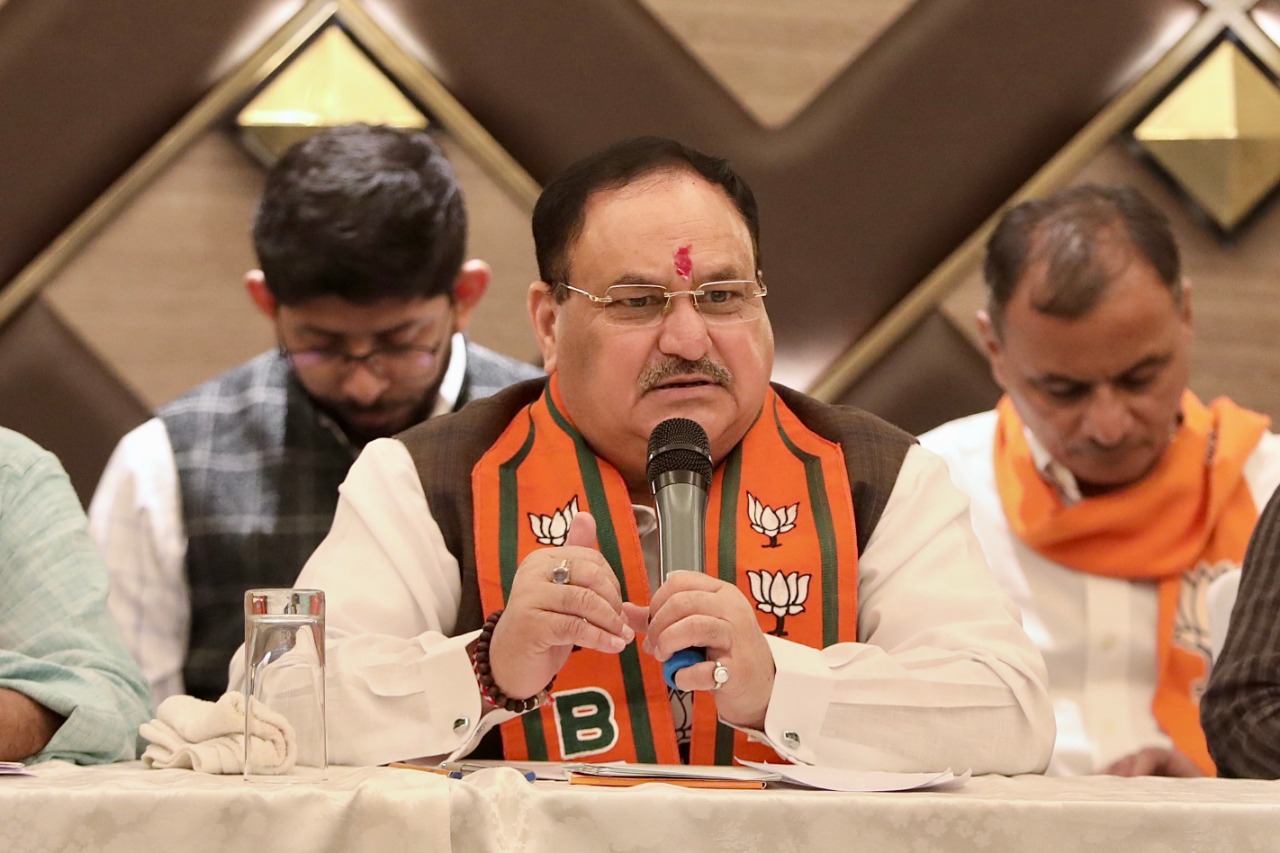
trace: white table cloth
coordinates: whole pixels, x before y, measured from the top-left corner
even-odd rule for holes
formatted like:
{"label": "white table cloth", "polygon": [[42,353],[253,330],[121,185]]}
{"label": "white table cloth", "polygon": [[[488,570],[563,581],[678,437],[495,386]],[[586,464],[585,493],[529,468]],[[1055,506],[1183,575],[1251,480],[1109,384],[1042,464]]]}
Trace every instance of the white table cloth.
{"label": "white table cloth", "polygon": [[846,794],[778,788],[755,791],[690,790],[655,784],[626,789],[591,788],[556,782],[530,783],[510,768],[483,770],[462,780],[391,768],[332,768],[326,782],[310,784],[245,783],[237,777],[204,776],[187,771],[148,771],[135,764],[90,768],[51,763],[35,767],[36,778],[0,778],[0,850],[205,851],[212,853],[344,850],[507,850],[560,852],[612,850],[693,851],[1049,851],[1053,850],[1236,851],[1280,849],[1280,782],[1096,777],[981,777],[954,791],[877,794]]}

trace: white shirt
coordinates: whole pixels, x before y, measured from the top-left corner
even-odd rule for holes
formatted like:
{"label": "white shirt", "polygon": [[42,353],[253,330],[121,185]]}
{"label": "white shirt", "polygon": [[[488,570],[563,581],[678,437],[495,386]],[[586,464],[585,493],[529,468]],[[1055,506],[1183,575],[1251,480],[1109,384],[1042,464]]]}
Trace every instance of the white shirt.
{"label": "white shirt", "polygon": [[[1157,593],[1156,583],[1098,576],[1053,563],[1024,545],[1009,528],[996,486],[993,459],[997,414],[993,410],[953,421],[921,436],[921,444],[946,458],[954,481],[971,498],[973,525],[997,580],[1022,610],[1023,625],[1044,655],[1057,722],[1057,740],[1048,773],[1068,775],[1097,773],[1118,759],[1147,746],[1172,747],[1172,743],[1156,722],[1151,706],[1158,675],[1156,655]],[[1267,432],[1247,463],[1244,472],[1256,506],[1262,507],[1280,482],[1280,437]],[[1069,504],[1081,500],[1079,487],[1069,470],[1055,461],[1027,429],[1033,461]]]}
{"label": "white shirt", "polygon": [[[99,482],[89,508],[89,531],[109,570],[108,606],[149,684],[156,707],[168,696],[184,693],[183,672],[188,645],[191,609],[185,566],[187,543],[182,517],[180,489],[172,445],[162,420],[154,417],[124,436],[114,451]],[[460,332],[451,338],[451,357],[430,416],[452,411],[460,394],[466,371],[466,339]],[[338,427],[328,421],[326,425],[347,442]]]}
{"label": "white shirt", "polygon": [[[971,768],[974,772],[1025,773],[1043,769],[1054,737],[1042,659],[1018,623],[1017,610],[994,583],[969,524],[967,500],[950,482],[944,464],[933,455],[915,446],[908,453],[887,506],[859,561],[859,641],[815,649],[768,636],[777,672],[762,737],[782,755],[799,762],[906,771]],[[466,648],[477,632],[452,637],[461,594],[459,568],[430,513],[416,469],[405,446],[394,439],[369,443],[344,482],[332,530],[299,575],[297,586],[325,590],[327,614],[327,696],[330,760],[340,764],[374,764],[409,758],[466,755],[487,730],[515,715],[504,711],[481,712],[481,701]],[[238,684],[244,667],[239,654],[232,659],[231,684]]]}

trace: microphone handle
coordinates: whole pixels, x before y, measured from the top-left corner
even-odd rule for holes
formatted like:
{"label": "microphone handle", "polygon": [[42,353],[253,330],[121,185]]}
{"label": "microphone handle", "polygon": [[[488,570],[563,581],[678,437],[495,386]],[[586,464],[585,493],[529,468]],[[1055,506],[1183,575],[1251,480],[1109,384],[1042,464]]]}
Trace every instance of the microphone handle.
{"label": "microphone handle", "polygon": [[[664,583],[670,571],[679,570],[705,571],[705,525],[707,493],[704,487],[688,482],[671,482],[659,488],[655,497],[659,518],[660,560],[661,576]],[[663,663],[663,677],[669,688],[678,689],[674,681],[675,673],[684,668],[707,660],[705,649],[696,647],[679,650]]]}

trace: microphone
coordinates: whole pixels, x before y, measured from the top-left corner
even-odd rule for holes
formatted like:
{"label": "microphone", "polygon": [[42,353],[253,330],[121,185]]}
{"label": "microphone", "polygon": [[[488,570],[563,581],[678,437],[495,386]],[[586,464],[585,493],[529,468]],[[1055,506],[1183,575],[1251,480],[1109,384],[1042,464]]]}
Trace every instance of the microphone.
{"label": "microphone", "polygon": [[[654,495],[658,519],[661,579],[664,583],[670,571],[679,570],[705,571],[705,527],[708,493],[712,470],[709,442],[704,429],[695,421],[685,418],[670,418],[658,424],[651,434],[648,446],[647,475]],[[663,665],[664,679],[669,687],[675,689],[674,676],[677,671],[707,659],[703,648],[690,648],[675,652]]]}

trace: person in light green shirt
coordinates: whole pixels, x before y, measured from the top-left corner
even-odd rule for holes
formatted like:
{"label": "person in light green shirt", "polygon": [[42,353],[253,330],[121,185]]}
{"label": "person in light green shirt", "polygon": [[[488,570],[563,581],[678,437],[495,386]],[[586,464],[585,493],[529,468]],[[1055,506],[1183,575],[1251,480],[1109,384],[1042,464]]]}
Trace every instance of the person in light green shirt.
{"label": "person in light green shirt", "polygon": [[55,758],[89,765],[136,758],[138,730],[151,714],[148,689],[106,607],[107,573],[87,533],[85,516],[59,460],[22,435],[0,427],[0,760],[38,762]]}

